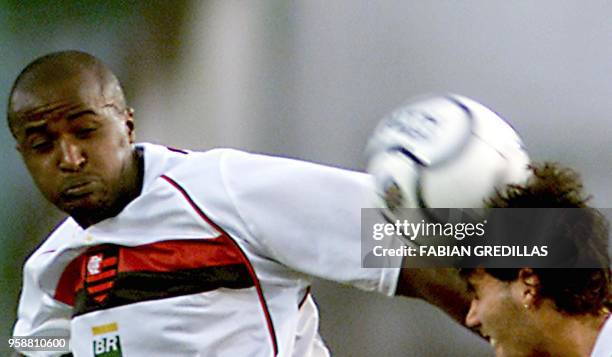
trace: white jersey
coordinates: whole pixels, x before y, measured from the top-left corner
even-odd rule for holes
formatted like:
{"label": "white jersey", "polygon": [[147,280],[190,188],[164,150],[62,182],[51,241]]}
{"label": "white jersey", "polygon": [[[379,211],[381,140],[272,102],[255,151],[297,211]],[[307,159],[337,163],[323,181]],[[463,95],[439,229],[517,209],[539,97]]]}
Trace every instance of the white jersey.
{"label": "white jersey", "polygon": [[595,345],[591,354],[591,357],[612,357],[612,316],[608,316],[607,320],[601,330],[597,338]]}
{"label": "white jersey", "polygon": [[[308,291],[312,277],[318,277],[389,295],[394,293],[400,269],[361,268],[360,239],[360,209],[367,206],[371,181],[368,175],[294,160],[251,154],[229,149],[218,149],[205,152],[185,152],[151,144],[143,144],[145,166],[142,194],[127,205],[119,215],[83,229],[70,218],[60,225],[25,263],[24,281],[14,336],[70,336],[74,356],[329,356],[318,332],[318,311]],[[50,352],[24,352],[33,355],[54,355]]]}

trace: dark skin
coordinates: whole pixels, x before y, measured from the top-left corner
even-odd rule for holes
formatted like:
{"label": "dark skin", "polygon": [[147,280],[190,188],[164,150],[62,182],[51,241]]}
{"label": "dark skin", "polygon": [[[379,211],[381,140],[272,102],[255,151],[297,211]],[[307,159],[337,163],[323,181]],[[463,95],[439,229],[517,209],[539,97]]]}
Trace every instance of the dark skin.
{"label": "dark skin", "polygon": [[[71,216],[84,228],[116,215],[128,204],[140,194],[143,174],[142,159],[132,145],[134,141],[134,123],[132,111],[125,107],[119,84],[103,81],[104,76],[86,68],[79,72],[58,76],[53,73],[38,73],[13,91],[9,105],[9,115],[19,151],[36,185],[47,200]],[[411,297],[421,298],[441,308],[457,321],[462,322],[469,307],[469,299],[465,285],[455,269],[437,268],[420,269],[406,268],[401,271],[396,294]]]}
{"label": "dark skin", "polygon": [[402,268],[399,278],[396,295],[419,298],[423,299],[441,309],[456,321],[462,324],[465,324],[465,317],[469,309],[471,300],[465,281],[461,278],[456,268],[411,268]]}
{"label": "dark skin", "polygon": [[101,86],[90,73],[85,72],[59,82],[29,84],[15,91],[10,103],[10,113],[15,119],[13,129],[17,143],[16,148],[20,153],[35,183],[43,195],[58,208],[72,216],[84,228],[117,214],[140,193],[142,182],[141,166],[138,153],[133,149],[134,135],[134,122],[131,110],[118,107],[113,96],[101,95]]}

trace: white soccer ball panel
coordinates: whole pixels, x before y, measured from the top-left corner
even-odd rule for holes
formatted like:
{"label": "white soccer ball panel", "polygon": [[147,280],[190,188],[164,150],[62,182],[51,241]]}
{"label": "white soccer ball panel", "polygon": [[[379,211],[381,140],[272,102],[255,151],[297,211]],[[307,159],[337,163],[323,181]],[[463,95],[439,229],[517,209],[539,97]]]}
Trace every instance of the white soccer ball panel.
{"label": "white soccer ball panel", "polygon": [[472,133],[481,140],[487,143],[502,153],[520,151],[524,151],[522,141],[512,126],[497,114],[483,105],[471,99],[458,95],[453,94],[451,97],[465,105],[471,113],[474,120],[472,129]]}
{"label": "white soccer ball panel", "polygon": [[379,124],[368,145],[368,171],[374,176],[377,188],[378,197],[375,203],[386,212],[392,212],[401,203],[402,207],[463,208],[480,208],[494,192],[508,184],[525,182],[530,174],[528,170],[529,159],[519,136],[509,124],[488,108],[468,98],[452,95],[428,97],[408,104],[396,110]]}
{"label": "white soccer ball panel", "polygon": [[377,154],[384,151],[400,148],[414,157],[417,161],[426,166],[435,165],[452,158],[465,144],[472,130],[472,120],[466,111],[449,98],[441,97],[435,97],[399,108],[383,119],[377,128],[368,146],[367,152]]}
{"label": "white soccer ball panel", "polygon": [[428,207],[435,208],[478,208],[483,207],[485,198],[493,194],[496,188],[501,188],[508,180],[504,177],[507,172],[506,166],[512,164],[498,152],[487,144],[479,140],[471,140],[461,155],[443,165],[424,169],[421,173],[420,188],[422,198]]}

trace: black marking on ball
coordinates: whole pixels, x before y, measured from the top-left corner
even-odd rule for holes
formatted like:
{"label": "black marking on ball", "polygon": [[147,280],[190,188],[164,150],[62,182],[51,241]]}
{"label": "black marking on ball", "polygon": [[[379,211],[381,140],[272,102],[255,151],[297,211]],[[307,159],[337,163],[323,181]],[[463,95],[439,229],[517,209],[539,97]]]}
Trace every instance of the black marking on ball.
{"label": "black marking on ball", "polygon": [[416,163],[420,166],[427,166],[427,164],[415,155],[412,152],[405,148],[400,146],[396,146],[389,149],[387,150],[390,152],[398,152],[407,157]]}

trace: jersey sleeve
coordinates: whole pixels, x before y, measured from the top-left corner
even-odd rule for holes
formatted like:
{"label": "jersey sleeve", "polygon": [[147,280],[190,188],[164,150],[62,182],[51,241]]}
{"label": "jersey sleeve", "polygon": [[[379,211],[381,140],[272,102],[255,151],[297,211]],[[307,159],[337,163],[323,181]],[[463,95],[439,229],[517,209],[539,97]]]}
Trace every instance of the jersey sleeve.
{"label": "jersey sleeve", "polygon": [[376,291],[389,295],[394,294],[399,273],[399,268],[363,268],[361,261],[361,208],[369,207],[368,198],[373,187],[372,178],[366,174],[295,160],[230,151],[221,158],[221,173],[228,194],[247,228],[271,258],[294,270],[311,276],[348,284],[365,290]]}
{"label": "jersey sleeve", "polygon": [[[68,252],[65,248],[68,240],[64,237],[71,237],[76,230],[81,229],[71,218],[65,220],[59,225],[54,230],[39,248],[27,259],[23,269],[23,284],[18,306],[17,319],[13,331],[13,336],[22,337],[48,336],[53,337],[70,337],[70,321],[72,313],[72,306],[60,301],[54,297],[60,274],[77,252]],[[61,356],[67,352],[35,351],[20,351],[24,356]]]}
{"label": "jersey sleeve", "polygon": [[[40,267],[37,256],[33,255],[26,263],[23,270],[23,286],[17,313],[17,321],[14,327],[13,335],[20,337],[47,336],[62,337],[66,337],[70,336],[70,320],[72,309],[69,305],[64,304],[56,300],[50,295],[42,290],[37,280]],[[33,351],[19,351],[26,356],[61,356],[67,352]]]}

